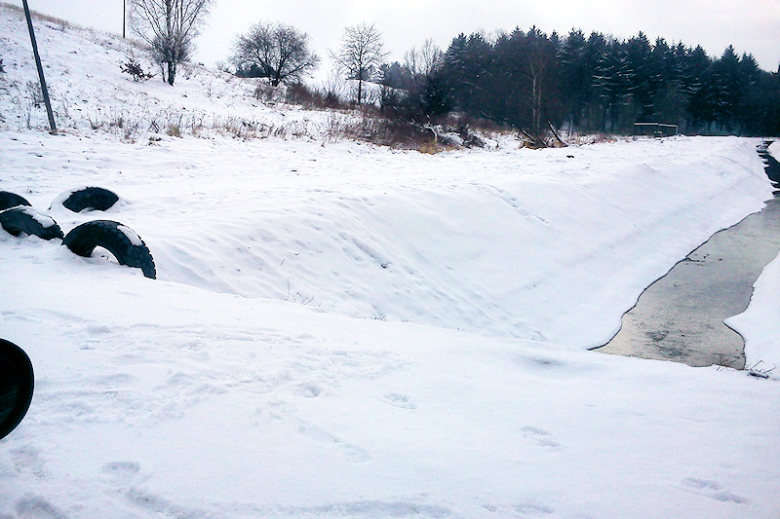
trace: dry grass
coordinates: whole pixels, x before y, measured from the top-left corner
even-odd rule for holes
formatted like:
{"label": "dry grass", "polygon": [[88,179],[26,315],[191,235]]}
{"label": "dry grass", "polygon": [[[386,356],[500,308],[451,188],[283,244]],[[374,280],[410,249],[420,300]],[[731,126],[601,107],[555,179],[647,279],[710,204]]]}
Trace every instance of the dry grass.
{"label": "dry grass", "polygon": [[[48,15],[32,10],[31,11],[31,16],[35,19],[53,24],[59,26],[62,30],[69,29],[79,29],[86,30],[85,28],[65,20]],[[0,6],[19,13],[22,18],[24,15],[24,11],[23,7],[5,2],[0,2]]]}

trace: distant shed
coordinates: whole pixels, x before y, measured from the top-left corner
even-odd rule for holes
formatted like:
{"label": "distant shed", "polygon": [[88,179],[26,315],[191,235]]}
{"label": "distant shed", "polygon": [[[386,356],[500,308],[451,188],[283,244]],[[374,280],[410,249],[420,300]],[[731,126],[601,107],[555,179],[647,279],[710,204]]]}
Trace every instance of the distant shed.
{"label": "distant shed", "polygon": [[655,123],[634,123],[634,135],[639,136],[664,137],[677,135],[678,131],[678,126],[674,125]]}

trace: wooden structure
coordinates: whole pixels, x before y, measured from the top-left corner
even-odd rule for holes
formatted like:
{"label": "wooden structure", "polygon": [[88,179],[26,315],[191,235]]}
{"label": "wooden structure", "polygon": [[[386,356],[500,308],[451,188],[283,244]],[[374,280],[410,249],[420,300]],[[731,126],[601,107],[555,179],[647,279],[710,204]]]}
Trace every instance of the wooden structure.
{"label": "wooden structure", "polygon": [[657,123],[634,123],[634,135],[638,136],[665,137],[677,135],[678,131],[678,125],[673,125]]}

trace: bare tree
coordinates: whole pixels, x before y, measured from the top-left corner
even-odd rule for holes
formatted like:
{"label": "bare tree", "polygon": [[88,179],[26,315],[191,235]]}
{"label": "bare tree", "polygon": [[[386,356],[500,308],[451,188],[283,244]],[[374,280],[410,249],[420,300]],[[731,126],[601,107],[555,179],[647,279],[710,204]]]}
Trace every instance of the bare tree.
{"label": "bare tree", "polygon": [[434,43],[432,39],[426,39],[419,51],[414,47],[404,55],[405,67],[414,75],[429,77],[438,69],[442,62],[443,54],[440,48]]}
{"label": "bare tree", "polygon": [[374,25],[360,24],[347,27],[342,37],[342,44],[339,53],[332,55],[340,70],[347,78],[358,81],[357,103],[361,104],[363,100],[363,82],[375,79],[385,56],[381,34]]}
{"label": "bare tree", "polygon": [[305,74],[315,70],[319,62],[319,57],[308,48],[309,36],[291,26],[276,23],[258,23],[251,27],[247,34],[239,36],[234,46],[234,53],[233,60],[238,70],[249,70],[256,67],[255,77],[266,77],[273,87],[289,80],[299,80]]}
{"label": "bare tree", "polygon": [[131,25],[138,36],[151,46],[153,58],[161,67],[163,80],[173,85],[176,77],[177,65],[187,61],[191,56],[194,46],[193,40],[197,36],[199,27],[213,0],[130,0],[132,10],[131,17]]}

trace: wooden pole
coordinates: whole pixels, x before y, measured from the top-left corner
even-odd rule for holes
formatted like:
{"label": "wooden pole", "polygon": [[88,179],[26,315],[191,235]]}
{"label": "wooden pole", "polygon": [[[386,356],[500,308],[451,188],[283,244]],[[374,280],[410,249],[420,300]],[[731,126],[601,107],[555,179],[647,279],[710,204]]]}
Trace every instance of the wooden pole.
{"label": "wooden pole", "polygon": [[32,22],[29,8],[27,0],[23,0],[23,4],[29,32],[31,40],[38,73],[43,96],[47,111],[50,127],[50,134],[56,134],[57,132],[56,123],[54,117],[42,66],[38,50]]}

